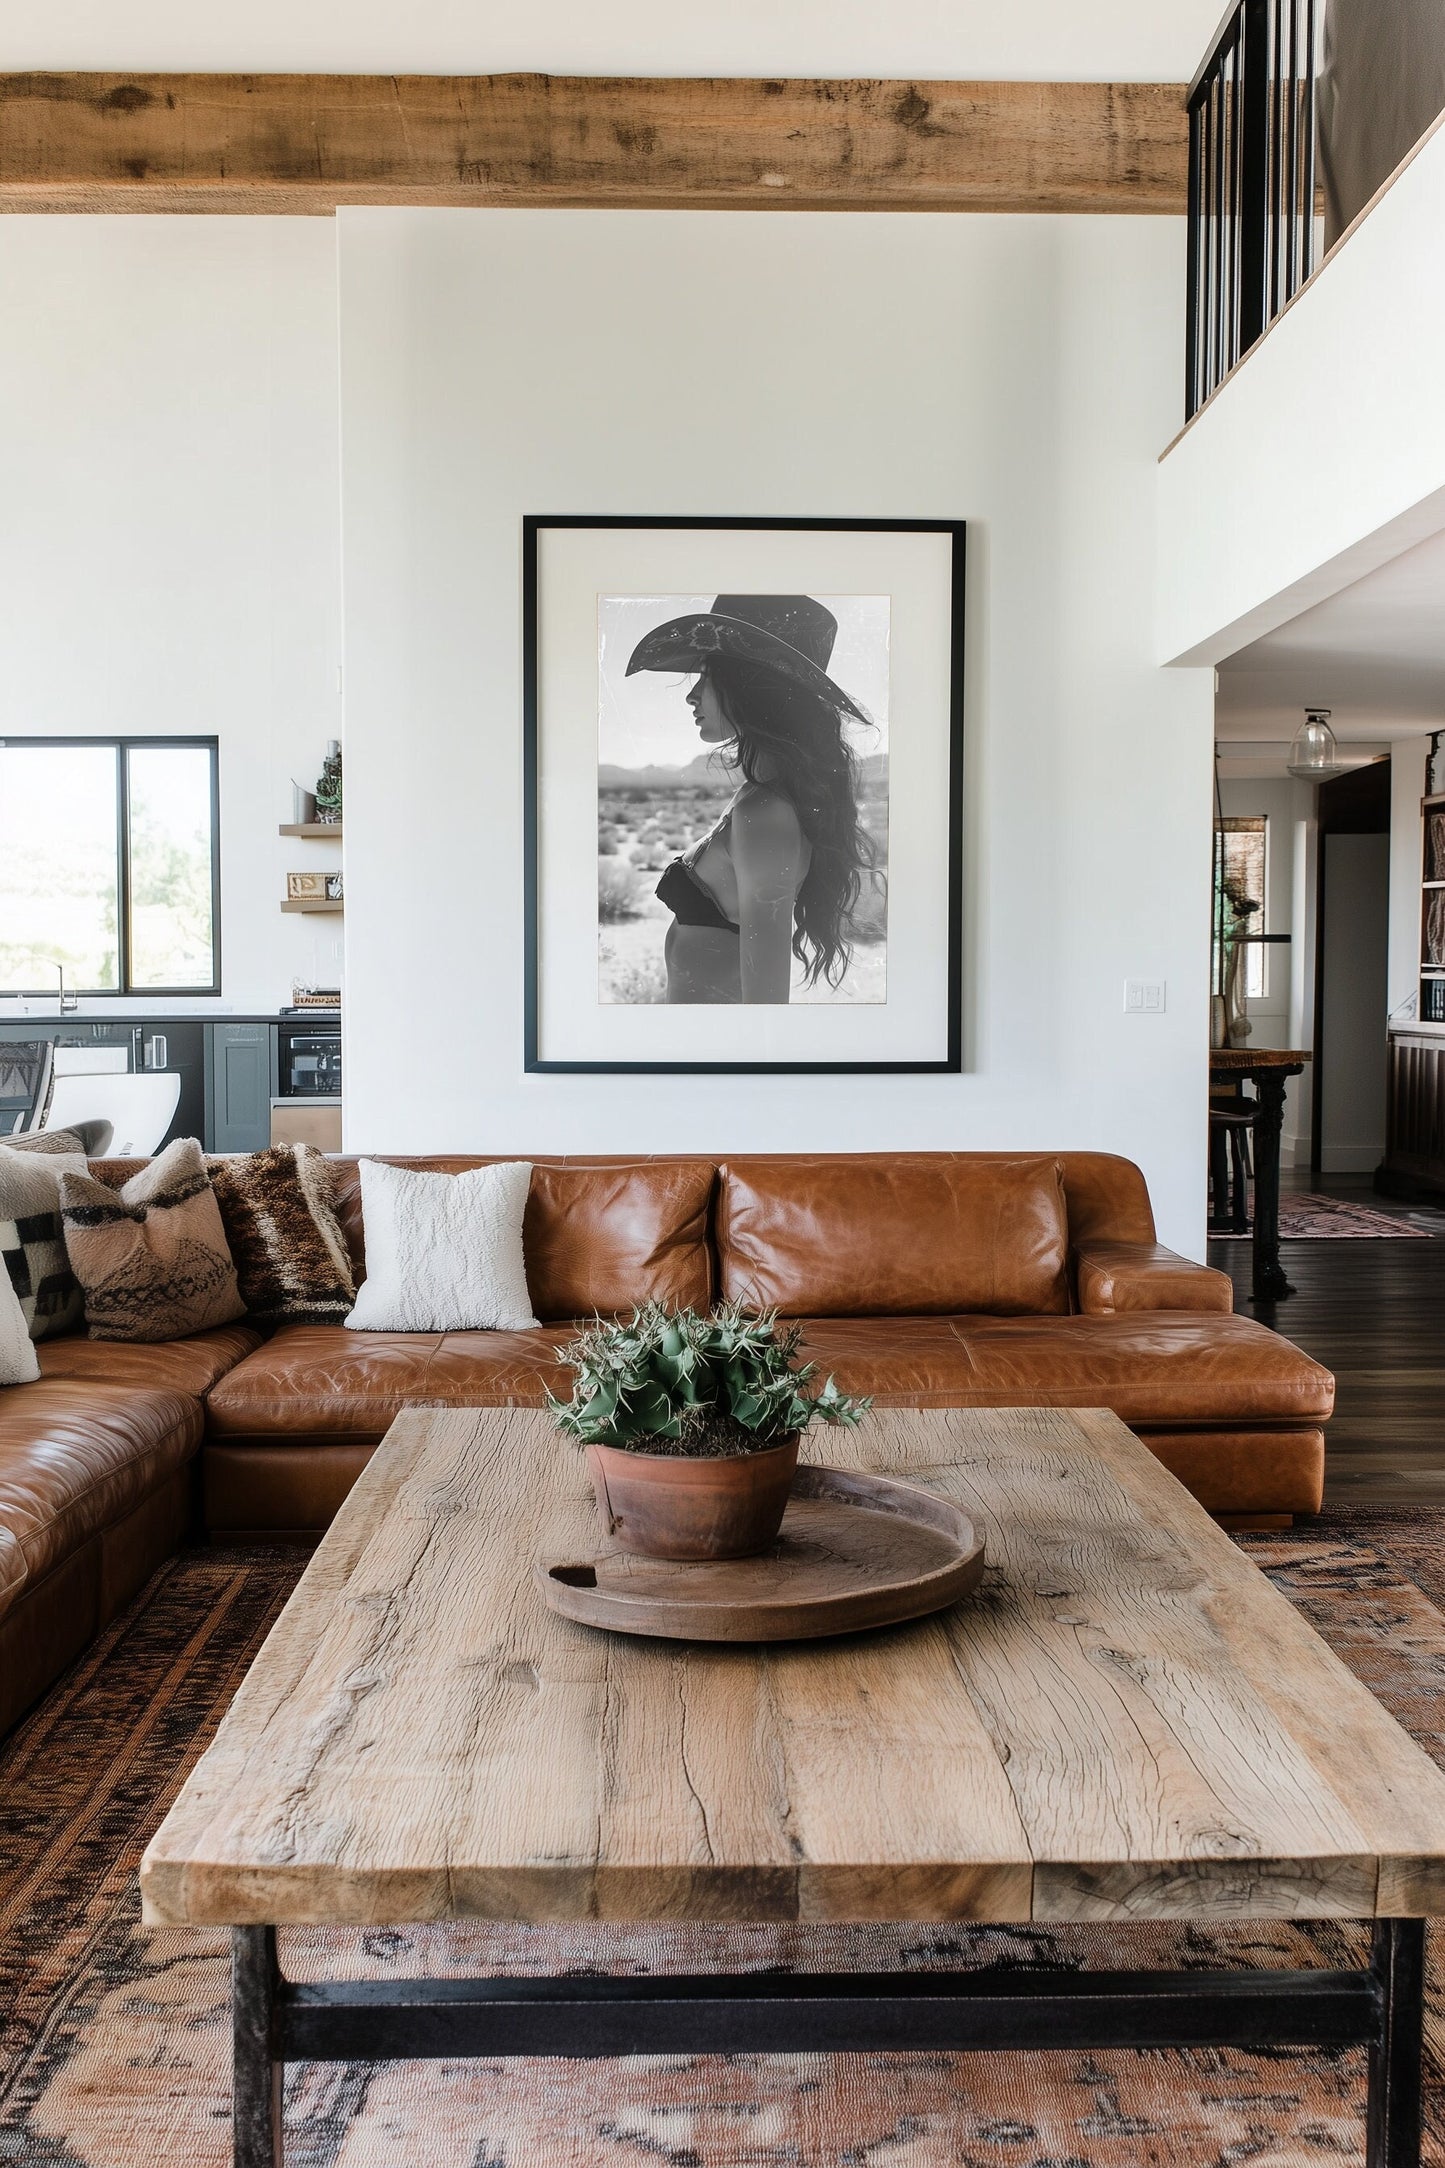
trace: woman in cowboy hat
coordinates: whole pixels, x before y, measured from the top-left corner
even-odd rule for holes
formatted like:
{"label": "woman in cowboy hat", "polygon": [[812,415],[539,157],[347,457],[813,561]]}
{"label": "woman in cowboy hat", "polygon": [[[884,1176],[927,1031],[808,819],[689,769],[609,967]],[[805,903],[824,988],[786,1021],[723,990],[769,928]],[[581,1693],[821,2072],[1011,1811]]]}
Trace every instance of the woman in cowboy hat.
{"label": "woman in cowboy hat", "polygon": [[844,716],[867,720],[859,706],[826,673],[838,625],[830,610],[807,596],[719,595],[709,611],[670,620],[641,639],[630,658],[627,675],[644,670],[697,673],[686,698],[703,743],[727,747],[743,779],[729,807],[709,834],[665,868],[656,893],[675,915],[664,946],[669,1003],[788,1003],[795,959],[803,968],[804,985],[838,987],[851,961],[850,921],[864,874],[877,855],[859,820],[857,765],[844,736]]}

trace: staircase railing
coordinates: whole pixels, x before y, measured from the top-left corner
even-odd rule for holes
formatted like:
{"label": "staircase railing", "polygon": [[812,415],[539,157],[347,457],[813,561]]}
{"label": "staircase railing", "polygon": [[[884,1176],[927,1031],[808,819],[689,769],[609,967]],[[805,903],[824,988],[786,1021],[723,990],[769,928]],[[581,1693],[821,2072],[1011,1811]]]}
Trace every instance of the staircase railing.
{"label": "staircase railing", "polygon": [[1188,284],[1186,411],[1191,417],[1302,286],[1314,268],[1316,163],[1315,98],[1316,0],[1241,0],[1230,9],[1189,91]]}

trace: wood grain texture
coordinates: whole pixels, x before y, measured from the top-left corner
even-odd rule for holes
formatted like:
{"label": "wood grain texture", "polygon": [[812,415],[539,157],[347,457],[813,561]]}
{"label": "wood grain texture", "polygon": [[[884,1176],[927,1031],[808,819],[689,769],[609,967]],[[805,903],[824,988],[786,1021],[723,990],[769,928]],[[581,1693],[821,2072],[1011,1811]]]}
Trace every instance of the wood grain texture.
{"label": "wood grain texture", "polygon": [[648,1642],[599,1633],[551,1614],[530,1585],[533,1558],[586,1544],[594,1512],[582,1465],[534,1410],[407,1411],[368,1465],[143,1863],[146,1918],[157,1923],[400,1922],[450,1917],[992,1920],[1408,1914],[1445,1910],[1445,1778],[1151,1455],[1111,1414],[1056,1411],[878,1411],[858,1433],[830,1433],[811,1456],[924,1483],[971,1515],[987,1535],[989,1566],[976,1598],[925,1622],[842,1641],[764,1648]]}
{"label": "wood grain texture", "polygon": [[134,211],[328,214],[341,204],[847,209],[1183,214],[1185,204],[1187,128],[1182,86],[1153,84],[616,78],[12,73],[0,76],[0,209],[23,212]]}
{"label": "wood grain texture", "polygon": [[1242,1047],[1211,1049],[1209,1055],[1210,1074],[1237,1076],[1264,1069],[1279,1069],[1300,1070],[1312,1060],[1309,1050],[1292,1050]]}

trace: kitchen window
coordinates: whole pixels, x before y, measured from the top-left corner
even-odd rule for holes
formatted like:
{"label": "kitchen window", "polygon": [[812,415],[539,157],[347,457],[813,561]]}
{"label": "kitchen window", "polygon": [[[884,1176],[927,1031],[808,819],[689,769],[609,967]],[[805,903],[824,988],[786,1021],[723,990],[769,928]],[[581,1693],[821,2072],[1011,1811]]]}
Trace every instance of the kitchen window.
{"label": "kitchen window", "polygon": [[85,994],[214,994],[220,992],[219,833],[218,746],[212,738],[56,738],[0,737],[0,993],[54,994],[63,970],[65,990]]}

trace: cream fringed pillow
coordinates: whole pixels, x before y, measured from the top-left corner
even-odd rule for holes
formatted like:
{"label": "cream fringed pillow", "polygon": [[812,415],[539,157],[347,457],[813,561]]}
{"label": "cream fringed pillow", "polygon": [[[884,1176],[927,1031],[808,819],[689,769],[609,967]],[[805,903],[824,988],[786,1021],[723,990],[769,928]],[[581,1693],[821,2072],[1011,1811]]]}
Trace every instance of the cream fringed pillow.
{"label": "cream fringed pillow", "polygon": [[83,1290],[87,1325],[92,1336],[100,1339],[153,1342],[186,1336],[230,1321],[243,1314],[237,1279],[199,1141],[178,1138],[118,1191],[86,1174],[68,1173],[61,1177],[61,1207],[69,1262]]}

